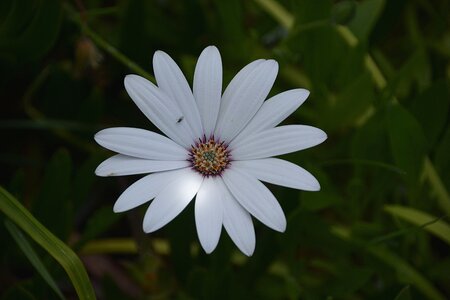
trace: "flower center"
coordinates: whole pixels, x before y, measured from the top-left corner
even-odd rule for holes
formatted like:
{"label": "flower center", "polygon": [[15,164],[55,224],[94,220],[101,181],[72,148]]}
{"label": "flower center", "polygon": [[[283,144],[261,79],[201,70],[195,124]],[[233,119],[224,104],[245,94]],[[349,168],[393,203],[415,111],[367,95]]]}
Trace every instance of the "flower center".
{"label": "flower center", "polygon": [[230,161],[229,156],[229,152],[226,145],[222,142],[215,141],[212,137],[208,140],[204,139],[203,140],[199,139],[199,143],[196,143],[196,145],[191,147],[190,156],[190,160],[192,164],[193,168],[205,176],[216,175],[220,175],[222,172],[228,165]]}

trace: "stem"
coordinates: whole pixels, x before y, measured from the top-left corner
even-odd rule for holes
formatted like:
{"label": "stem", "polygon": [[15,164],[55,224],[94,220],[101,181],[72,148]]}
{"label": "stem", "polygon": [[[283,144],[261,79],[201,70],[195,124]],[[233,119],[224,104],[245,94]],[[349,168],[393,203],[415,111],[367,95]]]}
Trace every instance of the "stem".
{"label": "stem", "polygon": [[80,16],[81,15],[72,9],[69,5],[65,5],[65,8],[68,13],[70,18],[74,23],[78,25],[83,34],[89,37],[98,47],[102,49],[113,57],[122,64],[127,67],[135,73],[153,82],[156,81],[154,77],[133,61],[126,56],[91,29],[89,27],[82,19]]}

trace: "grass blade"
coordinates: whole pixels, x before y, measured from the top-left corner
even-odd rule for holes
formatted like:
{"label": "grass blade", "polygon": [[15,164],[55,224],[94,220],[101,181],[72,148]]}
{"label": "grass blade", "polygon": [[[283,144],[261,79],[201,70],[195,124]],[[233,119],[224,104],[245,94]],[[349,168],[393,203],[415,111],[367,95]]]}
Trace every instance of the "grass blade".
{"label": "grass blade", "polygon": [[22,251],[31,263],[46,282],[58,296],[61,299],[65,299],[65,298],[47,269],[38,256],[27,239],[20,230],[20,229],[7,219],[5,225],[7,229]]}
{"label": "grass blade", "polygon": [[82,263],[76,254],[64,243],[56,237],[49,231],[38,221],[34,218],[28,210],[8,192],[4,188],[0,186],[0,210],[20,228],[30,236],[34,241],[40,245],[61,264],[67,273],[74,286],[79,298],[85,300],[96,299],[94,291],[86,271]]}
{"label": "grass blade", "polygon": [[441,239],[450,245],[450,225],[436,217],[415,209],[398,205],[387,205],[383,208],[390,214],[418,226],[422,226],[423,224],[430,223],[426,226],[423,226],[424,229],[437,237]]}
{"label": "grass blade", "polygon": [[446,299],[433,285],[430,281],[406,261],[401,257],[390,251],[385,246],[367,244],[363,241],[353,237],[349,229],[337,226],[332,228],[333,234],[358,246],[365,250],[373,256],[377,258],[381,261],[395,270],[399,278],[414,286],[430,299],[437,300],[442,300]]}

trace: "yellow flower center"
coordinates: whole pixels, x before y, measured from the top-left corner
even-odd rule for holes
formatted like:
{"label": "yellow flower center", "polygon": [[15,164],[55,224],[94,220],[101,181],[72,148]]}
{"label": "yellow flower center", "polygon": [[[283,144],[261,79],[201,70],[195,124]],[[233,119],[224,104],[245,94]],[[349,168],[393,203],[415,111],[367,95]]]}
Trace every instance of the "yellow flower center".
{"label": "yellow flower center", "polygon": [[212,138],[208,140],[200,140],[199,138],[199,143],[191,147],[190,160],[194,168],[199,172],[205,176],[216,175],[220,175],[223,170],[227,167],[230,161],[229,157],[229,153],[226,145],[222,142],[217,142]]}

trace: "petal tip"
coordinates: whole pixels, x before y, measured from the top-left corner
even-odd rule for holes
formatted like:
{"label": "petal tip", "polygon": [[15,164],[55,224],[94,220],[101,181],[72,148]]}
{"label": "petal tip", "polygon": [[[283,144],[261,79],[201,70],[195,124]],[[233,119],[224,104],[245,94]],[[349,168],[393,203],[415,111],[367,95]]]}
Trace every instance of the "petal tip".
{"label": "petal tip", "polygon": [[302,98],[301,96],[302,101],[305,101],[310,95],[310,91],[306,89],[300,88],[302,89],[299,89],[300,94],[301,92]]}
{"label": "petal tip", "polygon": [[116,202],[113,207],[113,212],[116,213],[120,213],[126,211],[126,208],[125,210],[123,206],[122,208],[120,204],[117,203],[120,201],[116,201]]}
{"label": "petal tip", "polygon": [[156,60],[157,61],[160,59],[166,58],[170,58],[170,56],[165,52],[161,50],[156,50],[153,56],[153,61],[154,65]]}
{"label": "petal tip", "polygon": [[99,166],[98,165],[94,172],[96,176],[100,176],[103,177],[105,176],[103,170],[102,172],[103,167],[101,163]]}
{"label": "petal tip", "polygon": [[276,60],[272,59],[269,59],[264,62],[264,63],[277,70],[278,70],[279,66],[278,62]]}
{"label": "petal tip", "polygon": [[98,132],[94,135],[94,139],[100,146],[101,144],[101,135],[102,137],[103,130],[102,130]]}
{"label": "petal tip", "polygon": [[319,182],[316,180],[314,187],[314,190],[312,191],[320,191],[321,190],[321,186]]}
{"label": "petal tip", "polygon": [[321,190],[321,187],[319,181],[311,174],[310,173],[310,177],[308,189],[305,190],[307,191],[316,192]]}
{"label": "petal tip", "polygon": [[287,223],[286,219],[284,217],[283,220],[280,220],[280,223],[276,224],[272,228],[277,231],[281,233],[284,233],[286,231]]}
{"label": "petal tip", "polygon": [[210,51],[219,52],[218,48],[214,45],[210,45],[208,46],[203,50],[207,50]]}
{"label": "petal tip", "polygon": [[317,185],[312,186],[310,190],[310,191],[317,192],[321,190],[321,187],[319,183],[317,181]]}
{"label": "petal tip", "polygon": [[205,245],[201,244],[202,247],[206,254],[210,254],[215,250],[216,246],[214,245]]}
{"label": "petal tip", "polygon": [[251,257],[254,253],[255,247],[251,247],[253,248],[244,249],[240,249],[244,255],[248,256],[246,257]]}
{"label": "petal tip", "polygon": [[149,233],[151,233],[155,231],[155,230],[151,224],[149,225],[144,222],[143,225],[143,231],[148,234]]}

